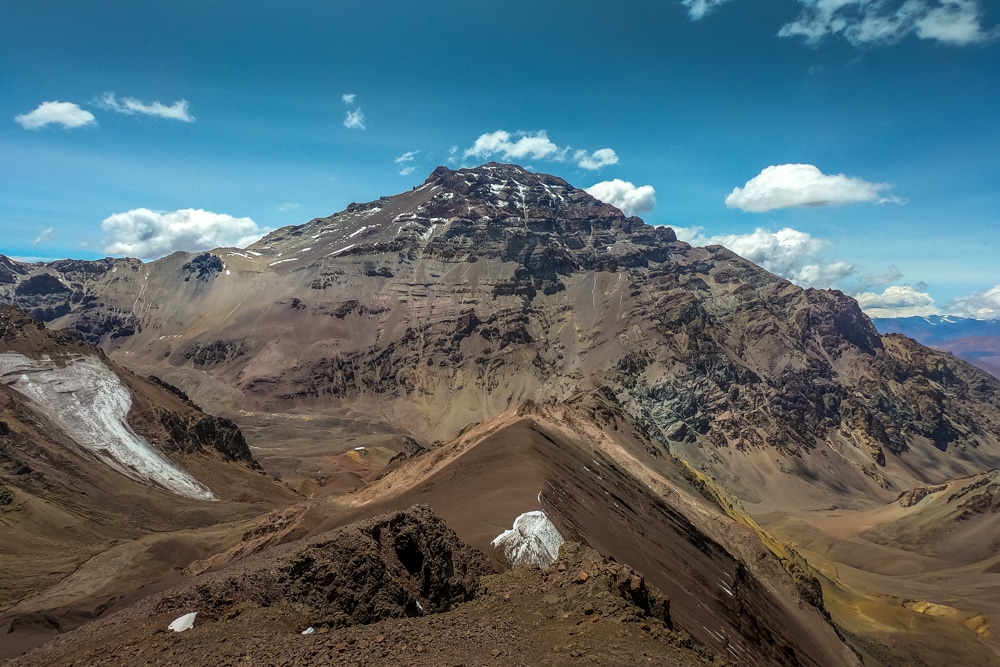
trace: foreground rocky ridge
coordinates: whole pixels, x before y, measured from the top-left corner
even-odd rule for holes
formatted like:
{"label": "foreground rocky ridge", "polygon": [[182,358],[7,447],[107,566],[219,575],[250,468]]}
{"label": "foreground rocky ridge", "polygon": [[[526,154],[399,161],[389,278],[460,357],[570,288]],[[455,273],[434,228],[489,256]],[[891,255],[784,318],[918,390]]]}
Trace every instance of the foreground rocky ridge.
{"label": "foreground rocky ridge", "polygon": [[[239,662],[334,664],[480,664],[500,658],[508,665],[569,664],[584,655],[603,664],[697,665],[726,664],[683,634],[670,631],[669,601],[628,567],[607,561],[594,551],[573,543],[562,546],[559,559],[545,573],[531,567],[494,575],[485,556],[461,543],[450,529],[426,507],[415,507],[355,524],[276,551],[147,600],[126,611],[91,624],[7,664],[18,665],[120,664],[122,660],[147,664],[232,664]],[[192,610],[198,611],[193,629],[180,634],[163,632],[173,616]],[[307,625],[318,632],[307,636],[300,634]]]}

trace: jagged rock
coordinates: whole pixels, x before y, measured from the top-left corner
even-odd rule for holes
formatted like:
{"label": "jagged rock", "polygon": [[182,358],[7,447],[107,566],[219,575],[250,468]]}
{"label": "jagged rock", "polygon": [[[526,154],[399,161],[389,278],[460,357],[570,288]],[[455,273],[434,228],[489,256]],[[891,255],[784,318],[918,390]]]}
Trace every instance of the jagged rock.
{"label": "jagged rock", "polygon": [[405,511],[389,513],[321,535],[304,544],[291,545],[278,555],[246,564],[239,575],[225,571],[160,600],[157,611],[190,608],[200,608],[208,619],[221,617],[233,606],[245,601],[269,607],[293,606],[307,617],[307,624],[320,628],[372,623],[384,619],[442,612],[474,596],[479,576],[493,572],[486,556],[461,542],[454,532],[426,506],[415,506]]}
{"label": "jagged rock", "polygon": [[231,361],[248,353],[251,348],[248,342],[244,339],[232,339],[228,340],[221,339],[205,344],[193,343],[183,349],[180,354],[185,360],[190,360],[197,366],[214,365]]}
{"label": "jagged rock", "polygon": [[197,280],[205,282],[210,280],[224,270],[224,266],[222,260],[217,256],[210,253],[204,253],[196,256],[182,266],[180,270],[184,280],[188,281],[193,277]]}
{"label": "jagged rock", "polygon": [[613,562],[592,549],[575,542],[568,542],[560,546],[558,558],[545,572],[545,582],[555,590],[551,602],[557,605],[567,605],[570,599],[584,597],[589,601],[589,614],[597,613],[603,617],[632,622],[640,621],[644,618],[654,618],[672,628],[669,597],[646,582],[644,577],[630,566]]}

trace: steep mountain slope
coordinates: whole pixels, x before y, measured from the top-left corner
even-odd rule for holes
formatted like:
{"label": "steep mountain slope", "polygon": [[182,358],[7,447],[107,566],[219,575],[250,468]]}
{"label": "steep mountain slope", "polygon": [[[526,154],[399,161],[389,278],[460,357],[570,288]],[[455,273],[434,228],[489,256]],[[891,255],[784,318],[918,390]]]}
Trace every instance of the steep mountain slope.
{"label": "steep mountain slope", "polygon": [[[298,444],[315,427],[311,456],[323,464],[312,483],[294,463],[295,451],[261,451],[263,465],[322,495],[329,478],[338,493],[362,486],[356,495],[313,504],[288,538],[364,516],[388,503],[434,500],[461,537],[482,548],[540,496],[560,527],[606,553],[624,553],[652,578],[682,567],[691,579],[733,576],[742,566],[770,587],[783,580],[758,633],[727,617],[726,593],[695,586],[723,625],[688,630],[724,651],[721,637],[776,636],[810,614],[797,609],[804,591],[816,597],[816,581],[835,600],[834,621],[864,620],[850,630],[868,657],[890,665],[965,653],[975,665],[990,663],[989,632],[902,606],[906,588],[889,579],[841,581],[840,560],[827,561],[812,541],[804,552],[820,577],[789,546],[835,513],[874,512],[914,487],[940,484],[1000,467],[1000,381],[956,359],[897,335],[881,337],[853,300],[836,291],[803,290],[720,247],[696,248],[596,200],[558,178],[493,163],[473,169],[438,169],[418,188],[271,234],[248,248],[173,255],[146,265],[130,259],[38,264],[2,262],[0,296],[59,327],[72,328],[138,373],[153,373],[182,388],[198,403],[267,434],[280,434],[293,419]],[[411,452],[431,451],[381,470],[393,450],[384,447],[368,466],[321,453],[342,454],[354,419],[366,422],[362,430],[400,437]],[[627,511],[576,457],[589,437],[620,467]],[[554,411],[540,430],[506,422],[503,436],[448,460],[446,453],[501,423],[519,406],[535,404]],[[788,664],[818,659],[822,625],[809,626]],[[750,566],[761,540],[783,560],[772,575]],[[708,542],[683,539],[688,521],[720,547],[718,558],[690,546]],[[908,627],[940,640],[938,647],[909,650]],[[946,596],[947,576],[920,592],[924,601]],[[505,463],[491,476],[469,475],[492,456]],[[877,614],[851,605],[867,596],[882,600]],[[571,415],[578,429],[560,436],[559,420]],[[735,518],[745,539],[726,540]],[[558,503],[545,489],[572,489]],[[667,497],[677,513],[656,505]],[[1000,620],[988,614],[984,629]]]}
{"label": "steep mountain slope", "polygon": [[353,496],[354,511],[366,514],[383,507],[395,507],[417,502],[430,504],[473,546],[492,552],[491,541],[521,513],[542,508],[566,539],[579,541],[642,572],[651,583],[669,595],[674,624],[718,654],[744,665],[852,664],[855,659],[818,608],[813,608],[785,567],[761,546],[756,535],[731,520],[696,494],[676,461],[662,466],[659,484],[671,494],[664,499],[641,480],[639,474],[657,475],[651,468],[637,468],[643,436],[596,429],[581,409],[525,404],[396,470]]}
{"label": "steep mountain slope", "polygon": [[[118,559],[127,558],[153,578],[172,571],[178,551],[212,549],[183,532],[209,529],[216,524],[247,519],[295,496],[263,475],[237,427],[227,420],[205,415],[176,391],[140,378],[110,362],[99,350],[66,332],[52,332],[10,306],[0,308],[0,524],[5,538],[0,542],[0,623],[22,632],[71,627],[142,584],[133,580],[134,572],[118,572],[120,579],[108,578],[110,548],[118,548]],[[165,540],[141,542],[146,535],[176,532],[174,549]],[[163,549],[159,555],[141,556],[144,549]],[[20,637],[7,637],[8,646],[16,644]]]}
{"label": "steep mountain slope", "polygon": [[950,316],[930,316],[928,317],[887,318],[873,319],[875,325],[882,333],[900,333],[908,336],[927,346],[949,352],[989,372],[995,376],[1000,378],[1000,320],[980,320]]}

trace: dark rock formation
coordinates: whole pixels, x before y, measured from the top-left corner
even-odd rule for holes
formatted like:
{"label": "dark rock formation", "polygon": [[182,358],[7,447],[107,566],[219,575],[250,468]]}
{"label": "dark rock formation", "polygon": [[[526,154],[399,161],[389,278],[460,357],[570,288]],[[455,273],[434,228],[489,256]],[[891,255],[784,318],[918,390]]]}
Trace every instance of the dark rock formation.
{"label": "dark rock formation", "polygon": [[216,451],[226,460],[244,463],[256,470],[261,470],[239,428],[230,420],[194,411],[184,414],[174,411],[156,407],[141,411],[133,411],[128,420],[135,430],[163,450],[169,452],[175,451],[187,454],[198,452]]}
{"label": "dark rock formation", "polygon": [[309,624],[321,628],[373,623],[380,620],[442,612],[474,596],[479,576],[493,572],[486,556],[461,542],[454,532],[426,506],[415,506],[405,511],[390,513],[320,535],[305,544],[291,545],[276,556],[243,565],[241,573],[222,572],[159,601],[158,611],[194,608],[209,616],[226,614],[229,608],[244,601],[267,607],[294,606],[305,611]]}
{"label": "dark rock formation", "polygon": [[203,253],[194,257],[182,266],[180,270],[181,275],[185,281],[189,281],[192,277],[197,280],[205,282],[209,281],[224,270],[224,266],[222,260],[217,256],[210,253]]}
{"label": "dark rock formation", "polygon": [[190,360],[197,366],[213,365],[228,362],[246,354],[250,351],[250,344],[244,339],[220,339],[205,344],[193,343],[183,349],[181,356],[186,360]]}

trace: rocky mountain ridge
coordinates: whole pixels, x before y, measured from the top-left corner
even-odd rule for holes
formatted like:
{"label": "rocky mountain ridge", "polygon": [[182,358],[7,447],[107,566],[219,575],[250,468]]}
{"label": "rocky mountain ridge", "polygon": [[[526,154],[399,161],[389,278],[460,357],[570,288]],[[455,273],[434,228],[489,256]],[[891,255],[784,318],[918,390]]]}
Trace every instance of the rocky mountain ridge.
{"label": "rocky mountain ridge", "polygon": [[201,370],[239,393],[239,405],[213,405],[216,409],[331,410],[339,414],[376,413],[425,442],[451,437],[472,422],[487,420],[523,400],[562,401],[587,390],[606,393],[662,444],[755,503],[769,485],[765,469],[742,482],[727,473],[735,459],[755,458],[754,452],[776,451],[779,468],[798,469],[832,487],[848,484],[860,498],[880,502],[913,485],[940,480],[939,467],[958,474],[999,466],[997,382],[956,361],[894,338],[882,338],[854,301],[836,291],[803,290],[720,247],[694,248],[678,241],[670,228],[652,228],[554,177],[493,163],[472,169],[437,169],[424,184],[407,193],[349,207],[344,212],[272,233],[246,250],[224,250],[193,256],[178,253],[144,266],[128,259],[29,266],[8,262],[13,281],[0,294],[104,345],[111,355],[183,385],[183,378]]}
{"label": "rocky mountain ridge", "polygon": [[950,316],[931,316],[927,317],[883,318],[872,320],[882,333],[901,333],[927,346],[951,353],[964,360],[989,372],[996,377],[1000,377],[1000,320],[983,320]]}

